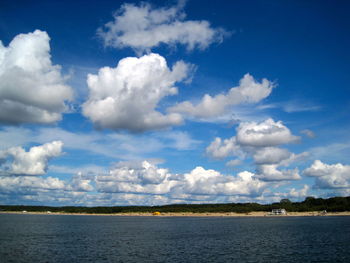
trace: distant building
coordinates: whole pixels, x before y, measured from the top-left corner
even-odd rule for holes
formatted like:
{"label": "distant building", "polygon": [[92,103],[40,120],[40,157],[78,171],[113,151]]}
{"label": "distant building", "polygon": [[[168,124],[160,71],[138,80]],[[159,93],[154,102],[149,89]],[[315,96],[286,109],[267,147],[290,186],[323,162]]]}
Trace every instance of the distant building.
{"label": "distant building", "polygon": [[284,209],[272,209],[272,211],[268,214],[271,215],[286,215],[287,213],[288,212]]}
{"label": "distant building", "polygon": [[160,215],[161,213],[157,211],[152,213],[154,214],[152,215]]}

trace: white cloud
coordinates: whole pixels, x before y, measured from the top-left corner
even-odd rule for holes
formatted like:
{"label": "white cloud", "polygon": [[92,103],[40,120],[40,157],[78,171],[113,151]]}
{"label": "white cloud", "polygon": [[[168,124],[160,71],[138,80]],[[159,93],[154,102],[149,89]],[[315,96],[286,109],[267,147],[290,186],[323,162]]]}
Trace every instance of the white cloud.
{"label": "white cloud", "polygon": [[159,184],[163,182],[169,175],[167,169],[158,168],[154,165],[146,161],[143,161],[141,167],[128,168],[124,167],[114,169],[110,171],[110,176],[112,176],[115,181],[122,182],[131,182],[141,184]]}
{"label": "white cloud", "polygon": [[52,65],[50,53],[49,37],[47,33],[36,29],[33,33],[23,34],[17,35],[10,43],[8,47],[5,47],[0,40],[0,122],[11,123],[52,123],[61,119],[61,113],[67,110],[65,102],[71,100],[73,96],[73,92],[69,86],[65,85],[65,81],[61,74],[59,65]]}
{"label": "white cloud", "polygon": [[283,125],[281,121],[276,122],[270,118],[260,123],[254,122],[242,122],[236,129],[236,136],[231,137],[231,138],[223,140],[217,136],[206,149],[206,153],[211,157],[219,159],[225,158],[229,156],[237,156],[243,159],[246,154],[252,155],[257,163],[276,163],[289,158],[296,157],[287,151],[287,150],[274,147],[278,145],[296,142],[300,139],[298,136],[294,136],[287,127]]}
{"label": "white cloud", "polygon": [[308,168],[303,171],[303,174],[307,176],[316,177],[315,186],[319,188],[327,189],[340,188],[350,188],[350,165],[344,165],[340,163],[329,165],[324,163],[319,160],[315,160],[313,164]]}
{"label": "white cloud", "polygon": [[80,172],[73,176],[71,181],[67,188],[65,189],[69,190],[81,192],[87,192],[95,190],[91,184],[91,182],[92,180],[85,178],[83,174]]}
{"label": "white cloud", "polygon": [[291,198],[300,199],[298,200],[303,199],[308,196],[309,196],[309,192],[310,188],[309,186],[305,184],[302,189],[298,189],[292,188],[289,193],[289,195]]}
{"label": "white cloud", "polygon": [[257,168],[257,173],[255,177],[264,181],[284,181],[297,180],[301,179],[299,172],[297,168],[293,169],[286,170],[286,169],[282,170],[278,170],[278,165],[274,164],[266,164],[262,165],[258,165]]}
{"label": "white cloud", "polygon": [[197,167],[189,173],[184,175],[183,193],[195,194],[204,195],[202,194],[211,195],[243,195],[252,196],[261,194],[262,191],[266,185],[261,181],[254,178],[254,174],[246,171],[238,173],[236,177],[231,176],[223,175],[218,172],[214,170],[206,170],[201,167]]}
{"label": "white cloud", "polygon": [[20,195],[16,198],[20,199],[21,194],[25,199],[28,198],[36,201],[47,202],[51,199],[59,202],[65,202],[76,203],[77,197],[81,195],[82,192],[88,192],[94,189],[91,184],[91,180],[85,179],[79,174],[72,177],[70,181],[66,180],[62,180],[58,178],[49,176],[49,177],[20,176],[0,176],[0,195],[3,194],[4,196],[13,194]]}
{"label": "white cloud", "polygon": [[184,195],[206,195],[210,196],[223,195],[259,195],[267,185],[263,182],[254,178],[254,174],[245,171],[240,173],[236,176],[223,175],[214,170],[207,170],[201,167],[197,167],[189,173],[183,174],[170,174],[167,169],[158,168],[157,166],[145,161],[140,164],[126,165],[113,169],[107,175],[97,175],[96,180],[97,189],[101,192],[117,193],[161,194],[171,196],[172,199],[182,199]]}
{"label": "white cloud", "polygon": [[169,69],[165,59],[160,55],[152,53],[139,58],[130,57],[120,60],[116,68],[105,67],[100,69],[98,75],[89,74],[87,81],[90,92],[89,99],[83,105],[83,114],[87,117],[91,119],[95,126],[102,128],[129,130],[135,132],[150,130],[160,129],[175,125],[182,124],[182,118],[178,113],[163,114],[156,110],[161,99],[167,96],[177,94],[177,89],[174,84],[185,79],[190,71],[190,66],[181,61],[177,62],[172,69]]}
{"label": "white cloud", "polygon": [[206,149],[206,151],[207,155],[213,158],[217,159],[221,159],[225,158],[229,156],[235,156],[244,157],[244,153],[242,151],[241,147],[237,144],[236,139],[235,137],[230,137],[232,138],[222,140],[222,139],[218,137],[217,136]]}
{"label": "white cloud", "polygon": [[0,176],[0,193],[21,193],[26,194],[31,193],[35,193],[39,190],[64,190],[66,187],[65,182],[57,178],[51,177],[44,178],[40,177],[26,176],[3,176],[5,177]]}
{"label": "white cloud", "polygon": [[195,105],[191,102],[187,101],[182,102],[174,106],[169,108],[168,111],[174,113],[180,113],[191,117],[205,119],[216,117],[219,117],[227,112],[232,106],[244,103],[256,103],[267,97],[271,92],[274,86],[275,85],[266,79],[263,79],[261,83],[257,82],[250,74],[245,74],[243,78],[239,81],[239,86],[231,88],[226,94],[219,94],[212,97],[211,95],[207,94],[202,98],[200,102]]}
{"label": "white cloud", "polygon": [[261,148],[258,148],[255,152],[253,156],[254,160],[256,164],[277,164],[284,160],[288,159],[291,155],[291,154],[288,150],[280,148],[274,147],[265,147]]}
{"label": "white cloud", "polygon": [[[276,122],[272,119],[268,119],[260,123],[252,122],[242,122],[236,129],[236,135],[228,139],[215,138],[206,149],[207,156],[218,159],[223,159],[230,156],[234,156],[240,158],[237,160],[233,160],[232,163],[234,166],[238,161],[248,157],[252,157],[256,165],[257,174],[255,176],[261,180],[268,181],[299,180],[300,176],[297,169],[291,170],[279,170],[278,166],[289,166],[291,163],[299,161],[309,155],[307,152],[296,154],[290,152],[286,149],[275,147],[279,145],[298,141],[299,137],[292,135],[289,129],[280,122]],[[228,165],[232,164],[228,161],[227,165]]]}
{"label": "white cloud", "polygon": [[3,162],[3,163],[0,167],[2,174],[9,175],[42,175],[46,173],[47,167],[49,160],[60,155],[62,150],[63,143],[60,141],[55,141],[39,146],[31,147],[27,153],[22,147],[16,147],[10,148],[6,150],[0,151],[0,163]]}
{"label": "white cloud", "polygon": [[254,162],[259,165],[268,164],[275,164],[281,166],[287,166],[295,162],[299,162],[303,160],[310,155],[309,154],[308,152],[303,152],[299,154],[295,154],[290,152],[286,149],[275,147],[258,147],[256,148],[251,148],[253,155]]}
{"label": "white cloud", "polygon": [[300,138],[291,134],[290,130],[280,121],[276,122],[270,118],[260,123],[252,122],[241,123],[237,129],[237,133],[236,137],[237,141],[240,145],[246,146],[261,147],[275,146],[283,144],[293,143],[298,142]]}
{"label": "white cloud", "polygon": [[105,175],[98,175],[96,178],[96,185],[98,190],[102,192],[106,192],[131,193],[163,194],[168,193],[173,186],[177,184],[177,181],[171,179],[171,174],[169,174],[167,169],[158,168],[154,165],[144,160],[141,164],[134,163],[133,167],[127,166],[120,167],[110,170],[109,174]]}
{"label": "white cloud", "polygon": [[98,34],[104,41],[105,45],[117,48],[130,47],[140,53],[143,51],[148,51],[152,48],[164,44],[172,45],[181,44],[186,46],[189,51],[195,48],[204,49],[214,42],[221,42],[224,36],[229,34],[220,28],[215,29],[211,27],[209,21],[199,21],[185,20],[185,13],[182,12],[183,5],[181,4],[168,8],[160,8],[156,9],[152,8],[150,4],[142,2],[139,6],[132,4],[124,4],[114,15],[114,20],[107,23],[103,28],[98,28]]}

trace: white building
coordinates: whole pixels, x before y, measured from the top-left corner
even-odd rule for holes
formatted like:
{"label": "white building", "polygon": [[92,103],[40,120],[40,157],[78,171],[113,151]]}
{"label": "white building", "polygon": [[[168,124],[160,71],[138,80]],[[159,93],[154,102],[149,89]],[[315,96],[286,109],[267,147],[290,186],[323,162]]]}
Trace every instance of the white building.
{"label": "white building", "polygon": [[269,214],[272,215],[286,215],[287,213],[288,212],[284,209],[272,209],[271,213]]}

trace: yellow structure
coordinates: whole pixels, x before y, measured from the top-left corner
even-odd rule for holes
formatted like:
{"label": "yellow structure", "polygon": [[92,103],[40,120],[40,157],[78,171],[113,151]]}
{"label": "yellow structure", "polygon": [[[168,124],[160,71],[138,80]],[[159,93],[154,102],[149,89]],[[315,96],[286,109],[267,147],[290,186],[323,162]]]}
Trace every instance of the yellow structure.
{"label": "yellow structure", "polygon": [[154,214],[152,215],[160,215],[161,213],[157,211],[152,213]]}

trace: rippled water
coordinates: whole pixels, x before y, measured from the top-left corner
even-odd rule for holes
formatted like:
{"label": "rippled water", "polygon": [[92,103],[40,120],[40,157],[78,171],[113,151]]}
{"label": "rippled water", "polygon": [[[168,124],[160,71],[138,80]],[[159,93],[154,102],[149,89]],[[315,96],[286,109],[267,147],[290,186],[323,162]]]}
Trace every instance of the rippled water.
{"label": "rippled water", "polygon": [[0,214],[0,262],[179,262],[350,262],[350,217],[289,217],[282,218],[274,217],[262,218],[164,217],[129,217],[95,216],[39,215],[20,215]]}

